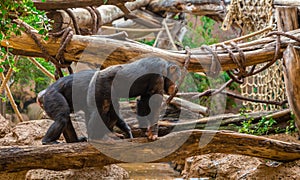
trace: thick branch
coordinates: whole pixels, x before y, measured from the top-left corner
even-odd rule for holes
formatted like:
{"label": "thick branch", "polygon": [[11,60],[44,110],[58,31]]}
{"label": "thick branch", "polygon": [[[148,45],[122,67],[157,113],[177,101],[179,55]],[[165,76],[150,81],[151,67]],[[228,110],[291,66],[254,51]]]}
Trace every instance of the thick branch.
{"label": "thick branch", "polygon": [[[203,115],[207,115],[208,113],[208,108],[192,102],[176,97],[174,97],[172,101],[172,104],[179,106],[180,106],[184,107],[193,112],[203,114]],[[169,97],[170,96],[164,95],[164,96],[167,100]]]}
{"label": "thick branch", "polygon": [[[183,66],[186,56],[185,52],[172,51],[168,51],[156,48],[143,44],[137,43],[130,41],[123,41],[99,37],[100,36],[88,36],[90,37],[74,35],[70,43],[67,47],[64,54],[67,61],[79,61],[100,64],[102,64],[104,68],[112,65],[127,63],[129,61],[135,60],[143,56],[158,56],[177,63]],[[246,43],[237,45],[244,51],[245,59],[245,66],[247,66],[267,62],[273,59],[276,45],[275,38],[269,37]],[[6,47],[8,42],[10,48],[12,48],[14,54],[29,56],[41,57],[43,56],[40,50],[30,36],[23,34],[17,37],[12,36],[9,41],[2,41],[0,45]],[[212,60],[212,56],[206,49],[192,49],[189,70],[198,72],[209,71]],[[237,68],[236,64],[232,61],[227,52],[223,49],[219,49],[217,53],[223,70],[227,70]],[[55,56],[60,46],[60,39],[49,38],[50,40],[46,42],[41,39],[42,43],[51,55]],[[284,37],[281,37],[281,51],[279,57],[282,57],[282,51],[286,48],[289,43],[296,45],[299,45],[300,43]],[[300,29],[294,31],[290,31],[289,34],[300,37]],[[240,59],[239,54],[236,50],[231,48],[238,60]]]}
{"label": "thick branch", "polygon": [[[178,130],[201,129],[208,128],[216,128],[224,130],[224,129],[229,130],[236,130],[238,129],[228,125],[232,124],[239,125],[243,122],[247,120],[252,119],[252,123],[255,124],[264,117],[267,119],[273,118],[277,122],[277,126],[284,122],[287,122],[290,117],[290,111],[291,110],[287,109],[285,110],[273,113],[269,111],[257,112],[249,113],[247,117],[239,114],[225,114],[213,116],[205,117],[200,119],[194,120],[174,122],[163,121],[159,121],[159,135],[162,136],[168,134],[176,127],[177,131]],[[141,134],[140,129],[132,128],[133,134]]]}
{"label": "thick branch", "polygon": [[[96,8],[95,10],[99,12],[99,13],[101,17],[102,18],[97,20],[101,22],[100,25],[110,23],[114,20],[115,20],[124,16],[124,14],[117,6],[111,5],[104,5]],[[72,20],[69,15],[65,11],[61,10],[56,10],[58,11],[52,11],[47,14],[49,18],[54,20],[54,24],[53,27],[54,31],[58,31],[62,29],[73,25]],[[70,9],[70,10],[74,15],[76,21],[78,25],[81,29],[91,28],[93,25],[93,18],[89,11],[87,9],[83,8],[76,8],[74,9]],[[137,0],[133,2],[129,2],[125,3],[125,5],[128,9],[132,11],[141,7],[146,6],[149,2],[151,0]]]}
{"label": "thick branch", "polygon": [[157,0],[152,0],[147,7],[150,11],[158,13],[163,11],[170,12],[180,13],[181,12],[202,16],[208,16],[218,21],[222,21],[224,17],[224,8],[221,4],[221,0],[190,0],[186,1],[184,0],[163,0],[165,1]]}
{"label": "thick branch", "polygon": [[[166,136],[161,137],[159,141],[154,142],[159,144],[145,143],[147,139],[134,139],[133,142],[121,141],[117,141],[113,143],[97,143],[97,146],[101,146],[101,151],[100,153],[95,147],[88,143],[61,144],[44,146],[4,147],[0,147],[0,171],[13,172],[38,168],[43,168],[57,170],[62,170],[70,168],[79,168],[95,166],[102,166],[119,162],[125,157],[130,161],[134,162],[145,157],[161,153],[178,145],[178,149],[166,156],[152,161],[155,162],[168,162],[174,160],[182,160],[188,157],[210,153],[216,153],[239,154],[270,159],[278,161],[290,161],[300,159],[300,144],[284,142],[251,135],[219,131],[213,131],[195,130],[191,131],[175,132]],[[199,147],[199,140],[203,143],[200,139],[205,134],[214,138],[205,146]],[[101,152],[110,152],[116,159],[108,157],[102,153]],[[174,142],[179,142],[187,137],[189,138],[181,145]],[[155,146],[155,149],[151,149]]]}
{"label": "thick branch", "polygon": [[[92,6],[100,6],[105,4],[104,2],[106,1],[102,0],[97,1],[91,0],[47,0],[46,2],[42,2],[42,0],[33,0],[34,4],[38,10],[52,10],[61,9],[74,8]],[[113,4],[124,3],[134,1],[132,0],[108,0],[106,4]]]}
{"label": "thick branch", "polygon": [[273,4],[275,5],[284,6],[300,6],[300,1],[298,0],[287,0],[289,1],[285,0],[274,0]]}

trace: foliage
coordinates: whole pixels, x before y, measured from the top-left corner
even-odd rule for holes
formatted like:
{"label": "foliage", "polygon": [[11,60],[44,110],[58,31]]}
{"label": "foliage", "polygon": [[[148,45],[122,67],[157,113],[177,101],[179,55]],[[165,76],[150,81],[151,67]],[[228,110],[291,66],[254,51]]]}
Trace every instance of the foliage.
{"label": "foliage", "polygon": [[141,39],[143,40],[139,40],[138,42],[149,45],[149,46],[153,46],[153,45],[155,41],[155,39],[148,40],[146,39]]}
{"label": "foliage", "polygon": [[0,19],[0,40],[9,38],[13,32],[16,35],[20,35],[22,30],[17,24],[12,21],[15,19],[19,19],[24,21],[29,24],[33,27],[38,30],[40,34],[44,34],[45,35],[51,28],[50,23],[49,25],[50,20],[46,17],[45,12],[37,10],[32,1],[32,0],[7,0],[3,1],[0,1],[1,8]]}
{"label": "foliage", "polygon": [[[38,92],[39,92],[44,89],[51,83],[52,79],[47,76],[26,58],[21,58],[18,62],[16,66],[17,71],[12,78],[12,81],[16,83],[23,84],[27,84],[31,82],[29,81],[34,81],[36,84],[36,89],[33,91]],[[37,61],[49,71],[53,74],[55,70],[55,68],[50,62],[46,62],[41,58],[36,58]],[[26,75],[26,78],[24,78],[24,75]]]}
{"label": "foliage", "polygon": [[184,37],[183,42],[183,47],[188,46],[191,48],[194,48],[199,47],[205,44],[208,45],[210,45],[218,42],[219,41],[215,38],[213,36],[212,32],[215,22],[214,20],[210,18],[205,16],[201,16],[200,18],[200,22],[201,22],[199,26],[195,27],[194,26],[193,22],[188,22],[187,29],[188,27],[189,33]]}
{"label": "foliage", "polygon": [[[25,30],[13,21],[19,19],[25,22],[34,28],[47,39],[48,37],[48,31],[51,30],[50,20],[46,16],[45,12],[37,10],[32,1],[33,0],[0,0],[0,41],[5,39],[9,39],[13,35],[19,35]],[[4,71],[3,67],[12,67],[15,73],[13,75],[10,82],[14,82],[22,84],[27,83],[33,80],[36,82],[37,90],[38,91],[45,88],[51,80],[47,77],[34,65],[30,61],[25,58],[21,57],[16,66],[14,61],[13,56],[8,48],[1,47],[0,56],[1,61],[0,64],[0,72]],[[51,72],[53,72],[54,68],[52,65],[40,58],[36,59],[47,69]]]}
{"label": "foliage", "polygon": [[295,125],[295,118],[296,118],[294,114],[293,115],[292,113],[291,118],[288,122],[288,126],[286,126],[285,130],[286,131],[284,132],[289,134],[297,131],[298,130]]}
{"label": "foliage", "polygon": [[277,124],[276,120],[275,120],[271,117],[272,118],[267,118],[264,116],[256,123],[254,122],[254,118],[249,116],[249,114],[245,113],[244,109],[242,109],[240,113],[240,115],[246,117],[247,120],[242,122],[238,129],[240,133],[244,133],[258,135],[265,135],[269,134],[271,130],[274,130],[276,134],[277,133],[285,132],[286,133],[291,133],[296,131],[294,118],[296,117],[292,116],[292,119],[288,121],[288,124],[285,129],[281,129],[278,127],[274,128],[274,125]]}
{"label": "foliage", "polygon": [[[195,48],[200,47],[203,45],[210,45],[218,42],[218,39],[213,37],[213,33],[212,32],[216,22],[212,19],[208,17],[204,16],[200,17],[200,25],[196,27],[195,28],[193,22],[188,22],[188,25],[189,33],[184,37],[183,42],[183,47],[187,46],[191,48]],[[209,81],[206,76],[198,75],[200,74],[193,73],[193,77],[195,82],[197,82],[198,86],[197,90],[198,92],[202,92],[208,89],[209,89]],[[216,81],[223,82],[227,82],[230,78],[226,72],[222,72],[218,79]],[[238,84],[236,83],[232,83],[229,88],[230,90],[234,90],[238,88]],[[195,91],[195,89],[192,90]]]}

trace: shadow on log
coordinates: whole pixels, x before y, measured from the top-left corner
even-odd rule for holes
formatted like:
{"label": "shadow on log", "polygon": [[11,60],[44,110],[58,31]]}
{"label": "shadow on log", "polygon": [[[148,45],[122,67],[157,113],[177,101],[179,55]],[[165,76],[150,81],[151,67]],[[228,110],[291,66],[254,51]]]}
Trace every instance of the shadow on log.
{"label": "shadow on log", "polygon": [[[239,154],[285,162],[300,159],[300,144],[284,142],[263,137],[237,133],[221,131],[193,130],[185,131],[175,132],[161,138],[157,141],[149,142],[144,138],[138,138],[131,141],[127,140],[120,140],[112,142],[96,142],[92,144],[88,143],[58,144],[59,145],[36,146],[0,147],[0,171],[5,172],[15,172],[39,168],[58,170],[63,170],[71,168],[75,169],[79,168],[97,166],[102,166],[110,164],[120,163],[125,159],[130,162],[138,162],[145,159],[148,162],[169,162],[174,160],[181,161],[188,157],[211,153]],[[213,138],[206,144],[205,141],[209,138]],[[101,149],[101,152],[94,147],[96,146]],[[114,155],[110,157],[104,154]]]}

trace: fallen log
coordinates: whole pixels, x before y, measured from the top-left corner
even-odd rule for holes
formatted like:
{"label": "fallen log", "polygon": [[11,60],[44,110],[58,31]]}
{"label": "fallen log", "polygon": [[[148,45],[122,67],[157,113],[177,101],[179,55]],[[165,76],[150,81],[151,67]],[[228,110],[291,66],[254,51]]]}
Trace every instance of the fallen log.
{"label": "fallen log", "polygon": [[[181,121],[177,122],[161,121],[158,122],[159,126],[159,135],[162,136],[166,135],[172,132],[176,126],[176,131],[180,131],[192,129],[204,129],[208,128],[212,129],[212,128],[221,130],[225,130],[238,131],[238,127],[245,121],[252,119],[252,125],[256,124],[263,118],[269,119],[272,118],[276,121],[276,125],[274,125],[273,129],[276,129],[276,127],[286,126],[287,124],[286,122],[291,118],[290,109],[286,109],[281,111],[275,112],[268,111],[248,113],[247,116],[239,114],[225,114],[213,116],[205,117],[195,120]],[[141,130],[138,128],[132,128],[132,130],[134,137],[141,136]],[[168,119],[167,117],[163,119]],[[270,134],[273,130],[269,132]]]}
{"label": "fallen log", "polygon": [[289,1],[283,0],[274,0],[273,4],[279,6],[300,6],[300,2],[297,0],[287,0]]}
{"label": "fallen log", "polygon": [[[169,149],[174,149],[174,151],[165,156],[158,159],[147,159],[152,162],[169,162],[174,160],[183,161],[185,158],[197,155],[212,153],[238,154],[269,159],[279,161],[291,161],[300,159],[300,144],[284,142],[263,137],[230,132],[218,131],[192,130],[194,131],[189,131],[175,132],[163,137],[158,141],[147,143],[146,138],[135,139],[131,142],[126,140],[107,143],[99,142],[93,144],[87,143],[77,143],[37,146],[26,146],[4,147],[0,147],[0,171],[5,172],[15,172],[39,168],[50,169],[55,170],[76,169],[85,167],[100,166],[122,162],[122,159],[126,159],[131,162],[138,162],[145,157],[165,152]],[[205,146],[200,147],[199,140],[204,133],[214,138]],[[114,158],[104,155],[108,151],[113,154]],[[178,144],[182,139],[186,139],[182,145]],[[94,147],[96,146],[101,147],[101,152]]]}
{"label": "fallen log", "polygon": [[[209,114],[208,113],[208,108],[195,103],[191,102],[187,100],[176,97],[173,98],[171,103],[179,107],[183,107],[193,112],[205,115]],[[168,95],[164,95],[164,96],[167,100],[169,97]]]}
{"label": "fallen log", "polygon": [[221,0],[190,0],[186,1],[180,0],[163,0],[165,1],[157,0],[152,0],[147,7],[147,9],[151,11],[156,13],[160,13],[164,11],[167,12],[182,13],[180,12],[187,13],[199,16],[207,16],[212,18],[217,21],[222,22],[225,16],[224,11],[224,7],[226,6],[222,6]]}
{"label": "fallen log", "polygon": [[[95,8],[95,10],[100,14],[100,18],[96,21],[100,21],[99,25],[102,25],[110,23],[115,20],[124,16],[125,14],[117,6],[113,5],[105,5]],[[54,32],[55,32],[70,26],[74,26],[72,20],[66,11],[62,10],[58,10],[56,11],[50,11],[47,15],[50,19],[54,20],[53,27]],[[89,11],[87,9],[83,8],[75,8],[70,10],[73,14],[76,22],[80,29],[87,31],[86,29],[92,29],[93,25],[93,17]],[[128,9],[132,11],[139,8],[147,5],[150,1],[151,0],[136,0],[138,1],[124,3],[126,4],[125,5]]]}
{"label": "fallen log", "polygon": [[[169,51],[156,48],[143,44],[130,41],[123,41],[99,37],[100,36],[84,36],[74,35],[71,41],[64,52],[64,56],[67,61],[73,61],[86,62],[94,64],[101,64],[104,68],[112,65],[128,63],[144,56],[158,56],[177,63],[183,65],[187,55],[186,55],[185,51]],[[267,37],[255,41],[239,44],[238,46],[244,52],[245,60],[244,66],[248,66],[266,62],[273,60],[276,44],[276,38],[272,37]],[[39,57],[43,57],[42,52],[29,35],[22,33],[22,36],[13,36],[8,40],[1,41],[1,46],[12,48],[12,53],[19,55]],[[203,48],[191,49],[190,64],[188,70],[198,72],[209,72],[212,62],[212,54]],[[218,48],[217,53],[223,70],[227,70],[237,68],[237,65],[232,60],[226,50]],[[47,41],[42,40],[41,36],[37,34],[43,45],[50,55],[55,56],[60,46],[60,38],[51,38]],[[282,57],[282,53],[288,44],[300,45],[300,43],[282,36],[279,57]],[[287,32],[289,34],[300,38],[300,29]],[[238,60],[240,60],[239,52],[233,48],[230,48]]]}

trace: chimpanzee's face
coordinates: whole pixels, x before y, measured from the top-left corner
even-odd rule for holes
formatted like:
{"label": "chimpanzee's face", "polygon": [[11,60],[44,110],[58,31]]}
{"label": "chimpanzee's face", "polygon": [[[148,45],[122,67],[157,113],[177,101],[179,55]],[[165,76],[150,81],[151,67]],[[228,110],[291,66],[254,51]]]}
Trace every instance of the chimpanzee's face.
{"label": "chimpanzee's face", "polygon": [[165,79],[164,82],[164,91],[169,95],[174,94],[172,93],[176,93],[174,92],[177,91],[178,86],[177,88],[176,82],[180,79],[181,73],[179,67],[176,65],[170,65],[168,68],[168,73],[167,77],[163,78]]}

